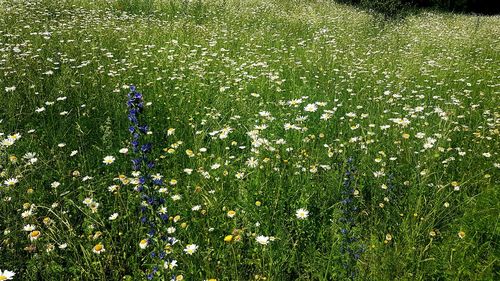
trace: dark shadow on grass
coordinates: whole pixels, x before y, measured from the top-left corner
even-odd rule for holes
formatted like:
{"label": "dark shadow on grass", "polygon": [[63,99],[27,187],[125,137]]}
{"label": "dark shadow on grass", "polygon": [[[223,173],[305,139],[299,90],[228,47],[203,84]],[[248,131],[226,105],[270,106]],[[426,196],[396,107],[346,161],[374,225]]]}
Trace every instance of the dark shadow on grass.
{"label": "dark shadow on grass", "polygon": [[483,16],[500,15],[500,0],[495,3],[490,3],[490,1],[484,0],[471,1],[474,5],[470,4],[469,6],[465,5],[459,6],[455,4],[455,1],[441,1],[449,4],[431,4],[440,1],[422,0],[413,1],[411,0],[335,0],[336,2],[355,7],[372,15],[383,22],[391,22],[404,20],[406,17],[419,15],[419,14],[428,12],[441,13],[461,14],[479,16]]}

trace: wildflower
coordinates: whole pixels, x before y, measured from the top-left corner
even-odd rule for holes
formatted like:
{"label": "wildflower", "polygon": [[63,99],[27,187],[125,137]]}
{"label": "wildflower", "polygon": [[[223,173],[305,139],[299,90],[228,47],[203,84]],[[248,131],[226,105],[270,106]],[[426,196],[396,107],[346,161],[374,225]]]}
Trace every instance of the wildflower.
{"label": "wildflower", "polygon": [[28,224],[24,226],[23,229],[25,231],[29,232],[35,230],[36,228],[34,225]]}
{"label": "wildflower", "polygon": [[110,215],[108,219],[110,220],[114,220],[118,217],[118,213],[113,213],[111,216]]}
{"label": "wildflower", "polygon": [[12,92],[16,90],[16,86],[12,86],[10,87],[5,87],[5,91],[8,92]]}
{"label": "wildflower", "polygon": [[52,224],[53,221],[48,217],[46,217],[43,219],[43,223],[46,225],[48,225]]}
{"label": "wildflower", "polygon": [[32,210],[30,209],[31,210],[24,211],[21,215],[22,218],[26,218],[32,216],[33,214]]}
{"label": "wildflower", "polygon": [[196,244],[188,244],[184,250],[185,253],[191,255],[195,253],[197,251],[198,247]]}
{"label": "wildflower", "polygon": [[10,139],[14,141],[19,140],[21,138],[21,134],[17,133],[13,134],[7,137]]}
{"label": "wildflower", "polygon": [[233,235],[228,235],[224,237],[224,242],[227,242],[228,243],[232,241],[233,239]]}
{"label": "wildflower", "polygon": [[81,202],[84,204],[88,206],[93,202],[93,199],[88,197],[86,198]]}
{"label": "wildflower", "polygon": [[230,218],[233,218],[236,214],[237,213],[233,210],[231,210],[227,212],[227,216]]}
{"label": "wildflower", "polygon": [[392,235],[388,233],[389,234],[386,234],[385,240],[387,241],[391,241],[392,239]]}
{"label": "wildflower", "polygon": [[145,249],[148,245],[149,244],[147,239],[142,239],[139,244],[139,246],[141,249]]}
{"label": "wildflower", "polygon": [[459,231],[458,233],[458,237],[461,239],[463,239],[465,236],[465,232],[463,231]]}
{"label": "wildflower", "polygon": [[119,150],[119,153],[124,154],[128,153],[128,148],[123,148]]}
{"label": "wildflower", "polygon": [[316,104],[309,104],[304,107],[304,111],[309,112],[313,112],[317,111],[318,108]]}
{"label": "wildflower", "polygon": [[91,202],[89,205],[90,210],[91,208],[92,213],[96,213],[98,208],[100,204],[96,202],[92,201],[94,202]]}
{"label": "wildflower", "polygon": [[297,219],[306,219],[309,215],[309,211],[303,208],[301,208],[296,211],[296,215]]}
{"label": "wildflower", "polygon": [[13,186],[18,183],[18,179],[16,178],[10,178],[4,181],[5,186],[6,185],[9,186]]}
{"label": "wildflower", "polygon": [[172,269],[176,267],[177,267],[177,261],[175,260],[171,260],[173,261],[168,262],[170,261],[165,261],[164,264],[164,268],[167,269]]}
{"label": "wildflower", "polygon": [[253,168],[257,167],[258,163],[258,159],[253,158],[255,157],[249,157],[251,158],[247,159],[246,164],[248,167]]}
{"label": "wildflower", "polygon": [[236,173],[235,177],[238,179],[243,179],[245,175],[243,172],[239,172],[237,173]]}
{"label": "wildflower", "polygon": [[11,139],[7,138],[7,139],[2,140],[1,145],[7,147],[8,147],[14,144],[15,141]]}
{"label": "wildflower", "polygon": [[29,237],[30,241],[32,241],[36,240],[40,237],[41,233],[41,232],[37,230],[33,230],[35,231],[30,232]]}
{"label": "wildflower", "polygon": [[103,159],[103,163],[107,165],[111,164],[115,161],[115,157],[111,156],[107,156]]}
{"label": "wildflower", "polygon": [[266,245],[268,244],[270,239],[269,238],[268,236],[263,236],[261,235],[256,237],[256,242],[262,245]]}
{"label": "wildflower", "polygon": [[15,273],[11,271],[5,270],[4,271],[0,270],[0,280],[12,280],[14,275],[15,275]]}
{"label": "wildflower", "polygon": [[93,177],[89,176],[84,176],[82,179],[83,182],[93,179]]}
{"label": "wildflower", "polygon": [[103,244],[99,243],[95,245],[92,250],[94,253],[99,254],[103,252],[105,252],[105,248],[104,248]]}

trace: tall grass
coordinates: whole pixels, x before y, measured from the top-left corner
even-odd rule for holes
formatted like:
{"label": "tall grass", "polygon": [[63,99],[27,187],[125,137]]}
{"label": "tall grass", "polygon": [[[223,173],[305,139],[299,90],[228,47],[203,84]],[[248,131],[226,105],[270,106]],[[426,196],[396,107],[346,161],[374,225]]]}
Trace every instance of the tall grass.
{"label": "tall grass", "polygon": [[[401,21],[381,24],[372,15],[328,1],[114,1],[31,1],[1,2],[0,88],[4,101],[0,110],[0,269],[16,272],[15,280],[142,280],[150,278],[161,280],[441,280],[496,280],[499,266],[499,119],[498,100],[499,18],[430,13],[410,16]],[[128,102],[132,83],[143,96],[141,121],[131,134]],[[150,153],[132,152],[134,138],[153,145]],[[151,165],[134,173],[133,160]]]}

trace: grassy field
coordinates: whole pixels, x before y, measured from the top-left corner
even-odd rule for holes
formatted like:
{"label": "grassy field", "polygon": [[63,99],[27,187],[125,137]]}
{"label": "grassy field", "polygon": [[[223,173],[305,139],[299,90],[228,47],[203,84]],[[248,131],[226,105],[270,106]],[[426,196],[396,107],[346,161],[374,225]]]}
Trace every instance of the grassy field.
{"label": "grassy field", "polygon": [[387,23],[361,10],[327,1],[299,0],[175,0],[141,1],[122,0],[21,0],[0,2],[0,90],[3,100],[0,110],[0,280],[297,280],[498,280],[500,276],[500,18],[425,12]]}

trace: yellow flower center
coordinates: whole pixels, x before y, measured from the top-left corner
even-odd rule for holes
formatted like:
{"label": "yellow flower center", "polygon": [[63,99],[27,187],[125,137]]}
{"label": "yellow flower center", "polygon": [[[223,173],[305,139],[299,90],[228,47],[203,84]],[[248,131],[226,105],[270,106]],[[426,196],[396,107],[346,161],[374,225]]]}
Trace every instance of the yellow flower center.
{"label": "yellow flower center", "polygon": [[32,231],[31,233],[31,237],[36,237],[40,235],[40,231],[34,230],[36,231]]}
{"label": "yellow flower center", "polygon": [[225,242],[231,242],[233,238],[233,236],[231,235],[227,235],[224,239]]}
{"label": "yellow flower center", "polygon": [[98,244],[94,247],[95,251],[101,251],[103,247],[101,244]]}
{"label": "yellow flower center", "polygon": [[0,281],[3,280],[7,280],[7,277],[3,275],[0,276]]}

